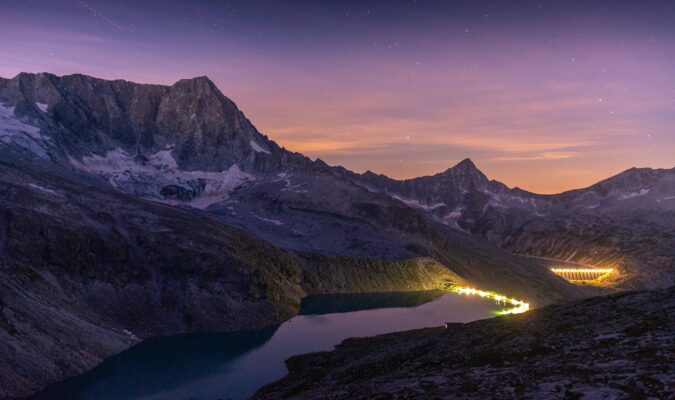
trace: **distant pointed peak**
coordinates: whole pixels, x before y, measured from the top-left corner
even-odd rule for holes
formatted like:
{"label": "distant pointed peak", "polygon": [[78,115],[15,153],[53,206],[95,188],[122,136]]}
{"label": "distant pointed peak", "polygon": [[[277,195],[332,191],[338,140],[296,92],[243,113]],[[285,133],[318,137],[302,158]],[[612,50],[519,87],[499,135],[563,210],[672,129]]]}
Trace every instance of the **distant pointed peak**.
{"label": "distant pointed peak", "polygon": [[454,168],[469,169],[478,169],[474,163],[470,158],[466,158],[464,159],[454,166]]}
{"label": "distant pointed peak", "polygon": [[455,173],[458,172],[480,172],[480,171],[473,162],[470,158],[466,158],[461,161],[455,165],[449,168],[441,174]]}
{"label": "distant pointed peak", "polygon": [[487,177],[479,170],[471,159],[466,158],[454,166],[449,168],[445,171],[439,174],[445,176],[458,176],[458,175],[466,177],[476,177],[481,180],[488,182]]}

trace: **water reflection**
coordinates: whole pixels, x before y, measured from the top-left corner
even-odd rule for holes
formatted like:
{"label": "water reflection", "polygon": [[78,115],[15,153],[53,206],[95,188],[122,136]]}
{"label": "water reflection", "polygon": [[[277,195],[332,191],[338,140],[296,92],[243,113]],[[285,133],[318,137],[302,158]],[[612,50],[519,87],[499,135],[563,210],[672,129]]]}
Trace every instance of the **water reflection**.
{"label": "water reflection", "polygon": [[439,298],[448,292],[438,290],[436,291],[402,292],[378,293],[332,294],[324,295],[314,295],[306,297],[302,300],[300,314],[301,315],[340,313],[383,308],[408,307],[415,307]]}

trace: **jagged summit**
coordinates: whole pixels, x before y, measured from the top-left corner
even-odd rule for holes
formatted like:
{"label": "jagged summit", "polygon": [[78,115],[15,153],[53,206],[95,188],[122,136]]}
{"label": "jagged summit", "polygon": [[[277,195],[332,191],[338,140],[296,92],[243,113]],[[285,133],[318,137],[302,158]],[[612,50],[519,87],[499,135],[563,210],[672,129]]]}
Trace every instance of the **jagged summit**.
{"label": "jagged summit", "polygon": [[439,174],[434,176],[449,176],[453,179],[461,179],[465,180],[467,179],[471,180],[473,185],[482,185],[487,183],[488,179],[470,158],[466,158],[454,166]]}
{"label": "jagged summit", "polygon": [[[110,81],[78,74],[61,77],[47,74],[21,74],[9,85],[0,98],[15,108],[19,118],[40,118],[45,113],[54,117],[45,121],[45,126],[40,126],[53,143],[52,153],[81,161],[83,157],[105,154],[112,151],[136,152],[149,157],[161,150],[172,149],[172,156],[181,168],[189,170],[223,171],[238,163],[241,169],[253,168],[256,155],[270,154],[279,149],[256,130],[231,100],[227,99],[206,76],[182,80],[171,86],[147,85],[123,81]],[[35,104],[44,104],[43,114],[35,109]]]}
{"label": "jagged summit", "polygon": [[469,169],[478,170],[478,169],[474,162],[469,158],[465,158],[454,166],[453,168],[460,169]]}
{"label": "jagged summit", "polygon": [[175,83],[171,84],[140,83],[119,78],[117,79],[108,79],[100,78],[85,74],[77,73],[62,75],[58,75],[48,72],[20,72],[11,78],[0,77],[0,81],[21,80],[49,79],[60,80],[88,80],[94,82],[107,83],[124,83],[132,85],[147,86],[156,86],[168,88],[180,84],[191,83],[198,83],[212,86],[219,90],[215,84],[209,77],[205,75],[179,79]]}
{"label": "jagged summit", "polygon": [[184,88],[190,90],[196,91],[197,94],[206,91],[211,92],[219,96],[225,97],[224,95],[216,85],[209,77],[205,76],[197,76],[199,77],[188,78],[179,80],[169,87],[178,88]]}
{"label": "jagged summit", "polygon": [[176,84],[182,82],[190,81],[195,82],[203,82],[205,83],[214,85],[213,81],[206,75],[200,75],[202,76],[197,76],[190,78],[184,78],[177,81]]}

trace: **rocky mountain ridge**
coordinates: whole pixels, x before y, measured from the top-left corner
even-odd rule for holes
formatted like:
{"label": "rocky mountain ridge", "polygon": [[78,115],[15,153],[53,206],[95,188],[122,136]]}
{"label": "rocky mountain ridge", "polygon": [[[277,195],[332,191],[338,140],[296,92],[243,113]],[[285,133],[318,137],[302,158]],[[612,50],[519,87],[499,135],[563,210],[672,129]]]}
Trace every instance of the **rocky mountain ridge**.
{"label": "rocky mountain ridge", "polygon": [[440,174],[400,181],[372,173],[356,174],[341,168],[336,169],[337,173],[372,191],[385,194],[421,211],[436,221],[486,239],[513,253],[563,260],[605,268],[616,268],[617,272],[607,283],[616,287],[637,289],[642,288],[667,287],[675,284],[675,230],[675,169],[632,168],[589,187],[551,195],[534,194],[517,188],[512,189],[497,181],[490,180],[468,159]]}
{"label": "rocky mountain ridge", "polygon": [[257,130],[229,98],[224,96],[207,77],[182,80],[171,86],[145,85],[122,81],[108,81],[81,75],[59,77],[49,74],[21,74],[0,84],[0,106],[6,121],[38,129],[40,133],[26,146],[25,134],[3,135],[6,142],[10,141],[40,156],[64,164],[70,164],[82,170],[104,176],[112,185],[135,195],[167,201],[187,202],[202,197],[196,204],[207,205],[223,199],[231,189],[256,173],[266,174],[297,169],[305,170],[320,165],[301,155],[285,151]]}

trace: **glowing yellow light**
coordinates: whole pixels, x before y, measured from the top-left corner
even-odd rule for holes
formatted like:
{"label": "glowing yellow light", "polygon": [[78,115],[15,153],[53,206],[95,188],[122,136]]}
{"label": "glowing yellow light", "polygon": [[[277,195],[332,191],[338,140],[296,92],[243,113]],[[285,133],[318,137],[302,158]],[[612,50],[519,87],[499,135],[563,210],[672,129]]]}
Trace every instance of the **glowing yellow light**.
{"label": "glowing yellow light", "polygon": [[551,268],[551,271],[556,274],[569,281],[575,282],[592,282],[603,278],[613,272],[613,268],[607,268],[603,269],[599,268]]}
{"label": "glowing yellow light", "polygon": [[483,298],[489,298],[499,302],[503,302],[511,305],[515,307],[504,310],[496,312],[501,315],[516,314],[528,311],[530,307],[529,303],[504,296],[492,291],[485,291],[467,287],[454,286],[450,290],[459,294],[470,295],[477,295]]}
{"label": "glowing yellow light", "polygon": [[551,268],[551,271],[555,273],[594,273],[607,274],[613,272],[613,268],[605,269],[594,269],[588,268],[584,269],[558,268]]}

